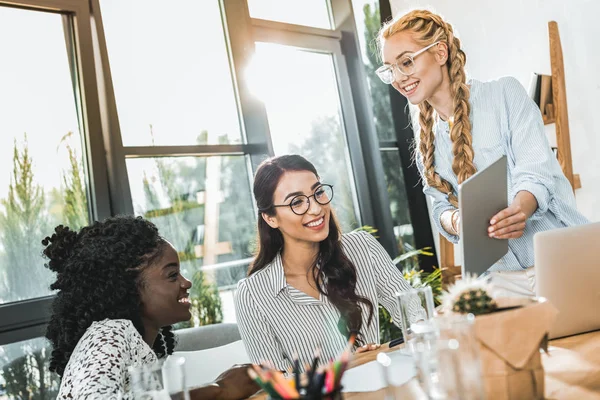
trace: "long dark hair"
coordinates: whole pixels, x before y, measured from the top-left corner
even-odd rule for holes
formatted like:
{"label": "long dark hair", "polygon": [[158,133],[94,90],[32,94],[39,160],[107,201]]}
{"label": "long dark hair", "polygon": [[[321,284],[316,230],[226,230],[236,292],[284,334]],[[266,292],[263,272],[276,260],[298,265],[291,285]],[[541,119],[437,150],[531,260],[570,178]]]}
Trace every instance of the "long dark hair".
{"label": "long dark hair", "polygon": [[[45,247],[43,254],[49,261],[45,266],[57,273],[57,278],[50,288],[59,291],[52,305],[52,315],[47,329],[46,336],[54,346],[49,369],[62,376],[75,346],[92,323],[106,319],[127,319],[131,321],[140,334],[144,335],[139,288],[143,283],[140,277],[142,270],[164,251],[166,241],[159,235],[156,225],[140,217],[113,217],[83,228],[78,233],[62,225],[56,227],[52,236],[45,238],[42,243]],[[172,328],[168,326],[162,328],[153,345],[153,349],[159,358],[172,353],[175,343]]]}
{"label": "long dark hair", "polygon": [[[374,307],[370,300],[356,293],[357,273],[354,265],[342,250],[340,228],[332,211],[329,221],[329,236],[320,243],[319,253],[311,268],[312,273],[320,293],[327,296],[329,300],[339,311],[341,315],[338,327],[341,333],[347,337],[352,332],[357,333],[357,345],[362,344],[362,336],[360,332],[362,325],[362,310],[359,303],[365,304],[369,310],[368,325],[372,322]],[[257,252],[250,269],[249,276],[255,273],[269,265],[283,248],[284,242],[283,237],[279,229],[271,228],[260,214],[275,215],[275,207],[273,207],[273,196],[283,174],[287,171],[311,171],[319,180],[319,176],[314,165],[304,158],[298,155],[286,155],[264,160],[256,171],[253,190],[258,210],[258,245]]]}

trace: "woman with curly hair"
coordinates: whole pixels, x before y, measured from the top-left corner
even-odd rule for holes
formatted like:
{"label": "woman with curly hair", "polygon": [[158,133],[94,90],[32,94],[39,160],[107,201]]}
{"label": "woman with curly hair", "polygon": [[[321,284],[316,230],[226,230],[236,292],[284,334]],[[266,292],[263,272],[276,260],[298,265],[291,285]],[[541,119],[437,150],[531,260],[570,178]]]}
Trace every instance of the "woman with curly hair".
{"label": "woman with curly hair", "polygon": [[528,293],[533,293],[533,235],[538,232],[561,227],[583,224],[589,221],[577,211],[572,189],[551,149],[545,134],[540,110],[516,79],[507,76],[496,81],[482,82],[472,79],[467,81],[465,69],[466,55],[451,25],[440,16],[427,10],[413,10],[385,24],[380,31],[378,38],[384,65],[376,71],[383,82],[391,85],[414,105],[418,105],[418,117],[414,124],[418,132],[416,160],[423,179],[424,192],[433,199],[433,218],[440,232],[454,244],[459,241],[458,186],[477,171],[485,168],[505,154],[508,161],[508,177],[509,207],[490,217],[488,236],[499,239],[509,239],[509,252],[488,270],[498,279],[512,277]]}
{"label": "woman with curly hair", "polygon": [[[188,291],[192,283],[181,275],[178,254],[169,242],[160,236],[155,225],[140,217],[113,217],[101,222],[95,222],[77,232],[61,225],[55,228],[55,233],[41,241],[45,247],[43,254],[50,261],[45,265],[57,274],[57,279],[50,287],[58,292],[53,304],[52,315],[46,335],[54,346],[49,369],[62,377],[58,399],[89,399],[130,398],[127,367],[151,364],[173,352],[175,342],[171,324],[191,319]],[[212,398],[235,399],[248,397],[258,389],[246,374],[246,368],[239,366],[231,369],[220,376],[214,384],[191,391],[191,398]]]}

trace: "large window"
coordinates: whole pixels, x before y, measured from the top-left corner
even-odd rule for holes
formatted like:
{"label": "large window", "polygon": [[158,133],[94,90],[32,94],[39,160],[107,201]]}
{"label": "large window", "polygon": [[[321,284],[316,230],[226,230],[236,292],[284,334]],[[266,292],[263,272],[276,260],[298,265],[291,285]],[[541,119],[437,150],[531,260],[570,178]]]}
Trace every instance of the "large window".
{"label": "large window", "polygon": [[0,77],[0,109],[4,110],[0,119],[0,250],[0,304],[47,295],[54,276],[43,265],[41,240],[52,233],[55,226],[62,223],[78,228],[88,223],[87,178],[84,168],[78,109],[73,89],[71,62],[66,46],[61,15],[1,7],[0,12],[0,36],[11,40],[0,40],[0,50],[3,60]]}
{"label": "large window", "polygon": [[[48,320],[47,306],[51,298],[50,285],[56,277],[44,265],[41,240],[52,234],[55,226],[62,224],[77,229],[88,224],[91,211],[95,217],[106,217],[107,204],[103,195],[106,172],[96,175],[92,172],[89,155],[85,149],[92,145],[102,154],[99,118],[98,96],[94,88],[96,78],[89,69],[93,62],[89,53],[80,51],[83,44],[91,45],[89,23],[73,24],[75,18],[85,18],[79,7],[71,7],[64,1],[60,8],[47,0],[46,5],[64,11],[60,13],[5,7],[0,0],[0,51],[3,61],[0,67],[0,107],[3,111],[0,123],[0,399],[55,399],[59,386],[58,376],[47,371],[51,350],[47,341],[40,337]],[[104,161],[95,166],[105,170]]]}

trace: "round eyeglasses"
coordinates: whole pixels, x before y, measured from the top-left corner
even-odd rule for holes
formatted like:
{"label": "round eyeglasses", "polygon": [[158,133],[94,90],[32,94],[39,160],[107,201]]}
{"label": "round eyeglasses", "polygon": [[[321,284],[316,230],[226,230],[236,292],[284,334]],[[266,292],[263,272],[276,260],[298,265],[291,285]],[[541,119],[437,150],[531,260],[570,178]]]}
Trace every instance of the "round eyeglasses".
{"label": "round eyeglasses", "polygon": [[377,76],[381,79],[381,81],[387,84],[393,83],[395,79],[394,72],[395,70],[399,71],[402,75],[407,76],[414,74],[416,69],[414,60],[415,58],[440,42],[438,41],[424,48],[413,54],[402,54],[397,58],[395,63],[381,66],[376,71]]}
{"label": "round eyeglasses", "polygon": [[317,187],[312,195],[308,196],[302,195],[298,195],[292,198],[291,202],[288,204],[277,205],[273,205],[273,207],[290,207],[293,212],[298,215],[304,215],[310,208],[310,197],[313,197],[317,203],[321,205],[325,205],[330,203],[333,197],[333,186],[328,184],[322,184],[321,186]]}

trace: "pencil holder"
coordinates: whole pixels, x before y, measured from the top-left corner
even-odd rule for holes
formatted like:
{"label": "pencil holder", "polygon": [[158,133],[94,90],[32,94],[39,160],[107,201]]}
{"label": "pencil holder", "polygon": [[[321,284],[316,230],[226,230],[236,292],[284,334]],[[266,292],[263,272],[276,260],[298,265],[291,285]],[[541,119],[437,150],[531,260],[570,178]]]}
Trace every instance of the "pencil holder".
{"label": "pencil holder", "polygon": [[[342,391],[341,387],[329,393],[316,395],[307,395],[292,399],[293,400],[343,400]],[[271,400],[282,400],[282,397],[277,397],[269,396],[268,399]]]}

